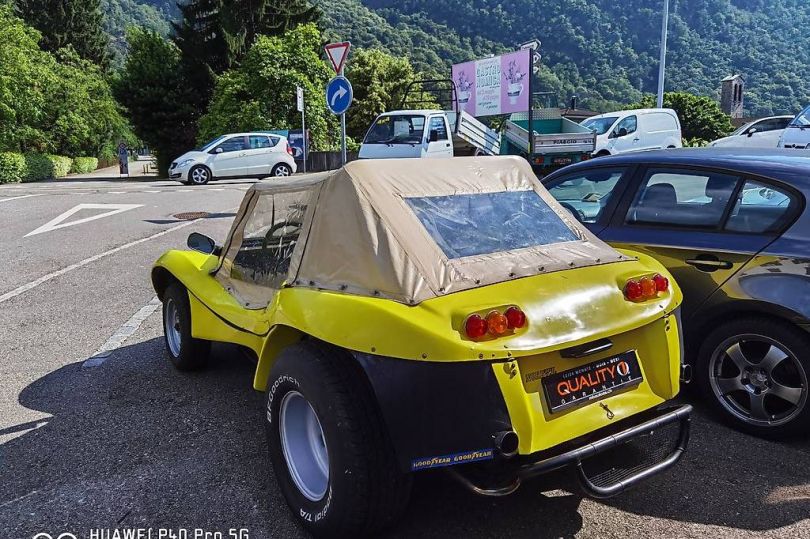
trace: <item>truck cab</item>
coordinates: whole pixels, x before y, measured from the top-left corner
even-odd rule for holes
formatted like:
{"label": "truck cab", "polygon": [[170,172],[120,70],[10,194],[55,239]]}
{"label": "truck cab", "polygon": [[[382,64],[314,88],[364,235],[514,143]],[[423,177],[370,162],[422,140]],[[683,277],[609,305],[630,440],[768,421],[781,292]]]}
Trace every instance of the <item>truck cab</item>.
{"label": "truck cab", "polygon": [[451,126],[446,113],[440,110],[397,110],[379,115],[368,131],[359,150],[359,158],[364,159],[397,158],[431,158],[454,157]]}

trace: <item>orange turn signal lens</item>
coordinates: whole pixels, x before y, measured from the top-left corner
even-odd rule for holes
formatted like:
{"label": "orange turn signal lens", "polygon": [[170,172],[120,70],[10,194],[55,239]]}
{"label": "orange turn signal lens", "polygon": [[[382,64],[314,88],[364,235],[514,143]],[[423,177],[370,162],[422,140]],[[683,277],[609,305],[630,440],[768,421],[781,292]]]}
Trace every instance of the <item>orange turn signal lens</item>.
{"label": "orange turn signal lens", "polygon": [[624,289],[625,298],[631,301],[641,301],[656,298],[660,292],[666,292],[669,288],[669,279],[660,274],[656,274],[651,277],[647,276],[637,279],[632,279],[626,282]]}
{"label": "orange turn signal lens", "polygon": [[486,317],[486,322],[489,333],[494,336],[499,336],[504,334],[509,329],[508,320],[506,316],[496,310],[492,310]]}

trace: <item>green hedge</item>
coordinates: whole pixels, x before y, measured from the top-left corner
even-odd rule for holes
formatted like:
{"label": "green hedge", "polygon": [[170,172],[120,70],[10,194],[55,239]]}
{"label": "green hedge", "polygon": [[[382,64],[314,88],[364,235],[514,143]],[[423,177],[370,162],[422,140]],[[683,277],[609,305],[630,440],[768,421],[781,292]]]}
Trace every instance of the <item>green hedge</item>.
{"label": "green hedge", "polygon": [[[57,178],[67,176],[73,166],[73,160],[69,157],[35,153],[23,154],[8,152],[0,152],[0,183],[11,183],[36,181]],[[94,171],[97,164],[97,158],[80,158],[82,167],[86,168],[91,166]]]}
{"label": "green hedge", "polygon": [[71,169],[72,173],[86,174],[95,171],[98,167],[98,159],[94,157],[74,157]]}
{"label": "green hedge", "polygon": [[0,184],[7,183],[17,183],[23,181],[26,175],[26,161],[22,154],[7,152],[0,152]]}

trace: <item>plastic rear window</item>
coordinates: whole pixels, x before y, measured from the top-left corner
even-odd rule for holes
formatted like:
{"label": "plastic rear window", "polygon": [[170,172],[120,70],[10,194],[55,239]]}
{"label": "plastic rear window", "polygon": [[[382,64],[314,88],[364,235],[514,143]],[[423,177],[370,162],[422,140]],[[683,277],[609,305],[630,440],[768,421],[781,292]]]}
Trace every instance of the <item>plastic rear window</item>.
{"label": "plastic rear window", "polygon": [[409,198],[405,200],[433,239],[449,259],[453,259],[579,240],[579,236],[565,224],[535,191],[501,191],[503,192]]}

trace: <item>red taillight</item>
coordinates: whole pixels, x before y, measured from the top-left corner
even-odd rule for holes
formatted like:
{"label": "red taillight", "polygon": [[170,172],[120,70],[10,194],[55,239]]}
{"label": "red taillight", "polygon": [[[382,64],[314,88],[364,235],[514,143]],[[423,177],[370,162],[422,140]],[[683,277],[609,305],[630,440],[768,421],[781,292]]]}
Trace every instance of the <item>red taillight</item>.
{"label": "red taillight", "polygon": [[658,292],[666,292],[669,288],[669,279],[660,274],[656,274],[653,278],[654,283],[655,281],[656,288]]}
{"label": "red taillight", "polygon": [[624,293],[626,298],[631,301],[637,301],[643,298],[643,293],[642,286],[640,282],[636,280],[630,280],[625,284]]}
{"label": "red taillight", "polygon": [[286,150],[289,155],[294,156],[294,152],[293,149],[289,143],[287,143]]}
{"label": "red taillight", "polygon": [[494,336],[499,336],[504,334],[509,329],[507,317],[496,310],[493,310],[487,315],[486,320],[488,331]]}
{"label": "red taillight", "polygon": [[515,329],[517,328],[521,328],[525,325],[526,321],[526,316],[524,312],[517,307],[514,306],[507,308],[504,314],[507,320],[509,328]]}
{"label": "red taillight", "polygon": [[638,279],[632,279],[626,282],[624,289],[625,298],[631,301],[638,301],[656,298],[660,292],[666,292],[669,288],[669,280],[661,274],[657,274],[651,277],[646,276]]}
{"label": "red taillight", "polygon": [[466,320],[464,325],[467,336],[472,339],[477,339],[484,336],[487,332],[487,323],[479,314],[471,314]]}

